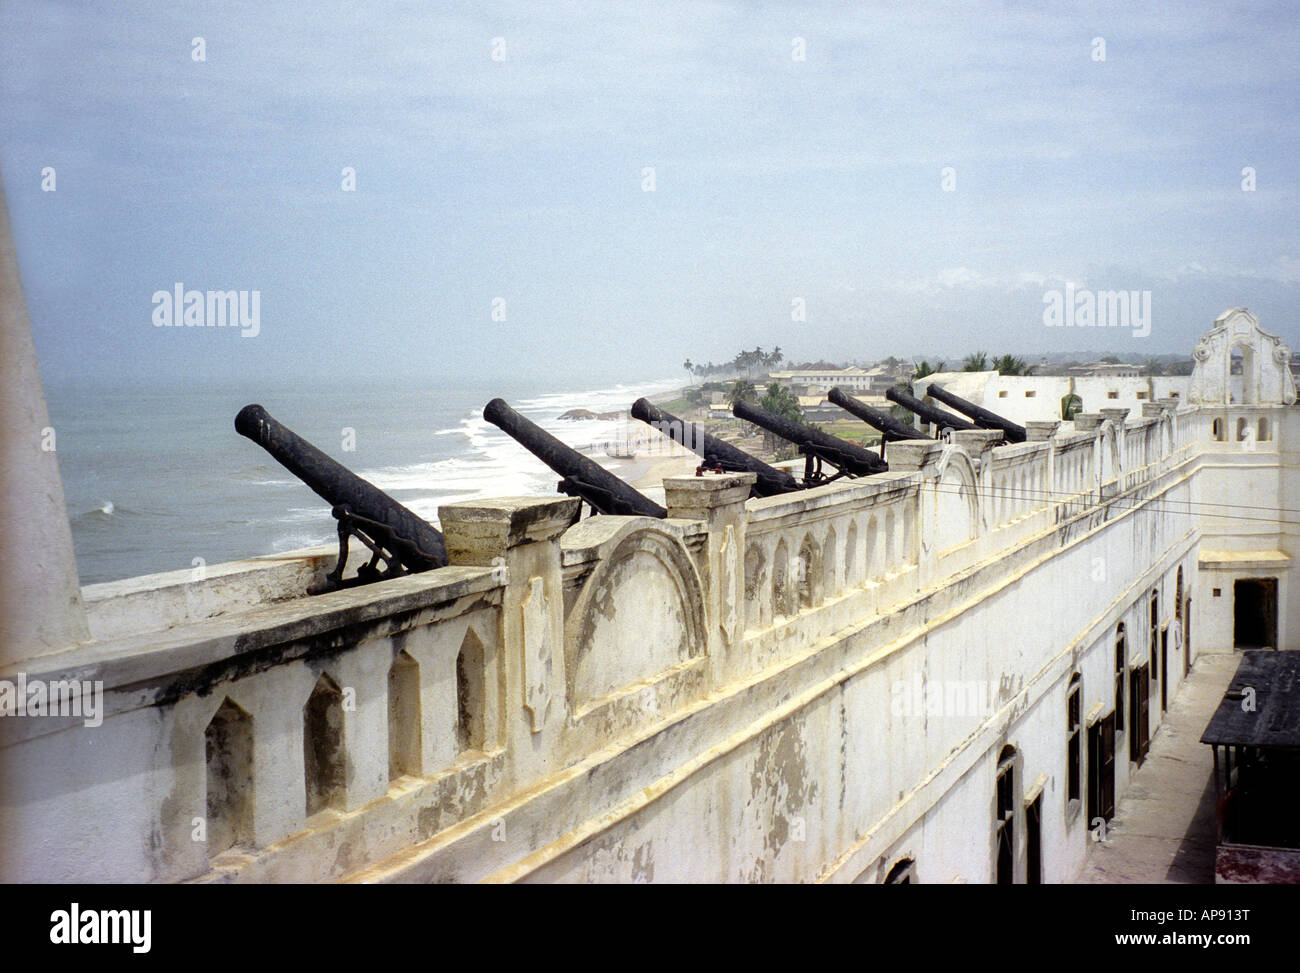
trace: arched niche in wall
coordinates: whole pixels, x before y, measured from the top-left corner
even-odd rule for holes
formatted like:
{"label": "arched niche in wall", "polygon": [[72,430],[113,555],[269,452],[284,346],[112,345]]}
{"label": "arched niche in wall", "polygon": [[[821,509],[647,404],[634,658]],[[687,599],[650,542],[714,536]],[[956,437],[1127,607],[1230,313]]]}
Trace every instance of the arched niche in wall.
{"label": "arched niche in wall", "polygon": [[932,488],[935,492],[934,547],[939,554],[970,540],[975,536],[978,519],[978,498],[975,472],[969,456],[959,447],[950,445],[945,448],[936,466],[937,478]]}
{"label": "arched niche in wall", "polygon": [[566,666],[571,706],[580,707],[670,668],[706,651],[706,634],[702,583],[691,556],[677,536],[646,518],[597,517],[585,522],[582,543],[598,560],[569,611],[565,625]]}

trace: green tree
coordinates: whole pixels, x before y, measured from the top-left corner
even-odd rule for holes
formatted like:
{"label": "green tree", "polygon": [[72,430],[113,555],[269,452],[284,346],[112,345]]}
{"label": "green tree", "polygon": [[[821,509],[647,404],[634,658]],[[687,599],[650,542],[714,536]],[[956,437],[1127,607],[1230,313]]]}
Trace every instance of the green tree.
{"label": "green tree", "polygon": [[909,394],[911,389],[911,383],[923,377],[943,371],[945,362],[940,361],[937,366],[931,366],[928,360],[922,360],[914,369],[908,381],[908,388]]}
{"label": "green tree", "polygon": [[[764,395],[758,404],[764,410],[796,422],[803,423],[803,412],[796,395],[788,388],[775,383],[769,383]],[[765,448],[776,453],[779,459],[791,458],[795,447],[764,429]],[[783,455],[789,451],[789,456]],[[785,446],[791,447],[786,451]]]}
{"label": "green tree", "polygon": [[1069,393],[1061,398],[1061,416],[1063,421],[1072,421],[1077,414],[1083,411],[1083,403],[1081,397],[1073,393]]}
{"label": "green tree", "polygon": [[1145,374],[1152,376],[1158,376],[1163,375],[1164,371],[1163,367],[1156,358],[1148,358],[1143,367]]}
{"label": "green tree", "polygon": [[1028,374],[1029,369],[1023,359],[1007,354],[993,360],[992,367],[1001,375],[1019,376]]}
{"label": "green tree", "polygon": [[962,370],[966,372],[979,372],[988,370],[988,357],[986,352],[982,351],[978,351],[966,357],[963,363]]}
{"label": "green tree", "polygon": [[757,398],[757,393],[753,383],[745,379],[736,379],[729,388],[727,395],[727,399],[730,405],[734,406],[739,401],[755,402]]}

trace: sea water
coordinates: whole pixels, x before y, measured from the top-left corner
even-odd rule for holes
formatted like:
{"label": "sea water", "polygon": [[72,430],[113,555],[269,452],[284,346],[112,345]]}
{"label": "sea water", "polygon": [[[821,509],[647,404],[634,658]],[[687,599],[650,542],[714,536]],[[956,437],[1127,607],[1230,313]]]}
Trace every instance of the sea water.
{"label": "sea water", "polygon": [[244,405],[257,401],[278,421],[436,526],[438,505],[489,496],[554,494],[558,476],[482,417],[482,407],[498,395],[527,417],[616,473],[623,464],[605,455],[605,443],[627,437],[629,420],[559,420],[564,411],[625,412],[638,396],[667,393],[682,384],[680,378],[576,391],[547,390],[540,380],[438,381],[377,386],[359,381],[288,388],[135,389],[47,388],[47,397],[82,585],[333,543],[338,534],[328,505],[258,446],[234,432],[233,418]]}

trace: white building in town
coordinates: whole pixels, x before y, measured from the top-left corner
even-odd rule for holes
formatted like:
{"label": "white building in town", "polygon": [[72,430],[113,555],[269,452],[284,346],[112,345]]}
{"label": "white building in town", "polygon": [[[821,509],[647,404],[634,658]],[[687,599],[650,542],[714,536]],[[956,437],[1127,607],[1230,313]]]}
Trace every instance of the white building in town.
{"label": "white building in town", "polygon": [[1162,399],[1186,400],[1191,382],[1191,376],[1094,375],[1053,376],[1049,375],[1014,376],[1002,375],[995,371],[969,372],[933,373],[913,383],[914,393],[927,402],[926,389],[933,383],[982,407],[1020,424],[1033,419],[1062,416],[1062,404],[1067,396],[1076,396],[1082,404],[1078,411],[1095,412],[1105,409],[1127,409],[1134,415],[1141,414],[1144,404],[1152,404]]}

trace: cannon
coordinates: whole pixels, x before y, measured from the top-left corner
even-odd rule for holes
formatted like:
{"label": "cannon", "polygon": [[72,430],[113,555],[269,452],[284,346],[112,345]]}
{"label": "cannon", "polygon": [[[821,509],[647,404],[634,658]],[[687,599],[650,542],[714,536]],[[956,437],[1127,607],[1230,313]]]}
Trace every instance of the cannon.
{"label": "cannon", "polygon": [[792,492],[802,489],[794,477],[787,472],[770,466],[730,444],[706,432],[694,423],[684,421],[652,404],[648,399],[640,398],[632,405],[631,414],[702,457],[701,469],[711,467],[727,472],[752,472],[758,476],[751,488],[751,497],[763,497]]}
{"label": "cannon", "polygon": [[567,495],[581,497],[595,513],[621,515],[637,515],[663,519],[667,517],[666,509],[649,499],[587,457],[568,446],[514,410],[502,398],[494,398],[483,409],[483,418],[503,431],[562,477],[557,486],[558,491]]}
{"label": "cannon", "polygon": [[[885,461],[863,448],[740,400],[733,405],[733,414],[797,445],[806,458],[804,486],[813,486],[828,482],[843,476],[863,476],[886,471],[889,467]],[[838,469],[834,476],[827,477],[820,469],[824,461]]]}
{"label": "cannon", "polygon": [[1026,441],[1026,432],[1025,428],[950,392],[935,384],[930,384],[927,391],[928,395],[968,416],[978,425],[987,429],[996,429],[1002,431],[1007,442],[1022,443]]}
{"label": "cannon", "polygon": [[[236,432],[255,442],[329,504],[338,523],[339,553],[335,569],[326,577],[335,587],[344,587],[428,570],[449,564],[443,537],[437,529],[370,483],[361,478],[271,417],[261,405],[251,404],[241,409],[234,421]],[[355,577],[344,583],[342,576],[348,559],[349,538],[355,536],[373,553],[370,562],[359,569]]]}
{"label": "cannon", "polygon": [[920,430],[901,421],[888,413],[870,407],[836,387],[827,394],[829,400],[881,432],[883,440],[888,442],[915,439],[923,440],[932,438]]}
{"label": "cannon", "polygon": [[946,411],[923,402],[898,388],[888,388],[885,397],[917,414],[923,419],[936,425],[939,429],[974,430],[979,428],[975,424]]}

